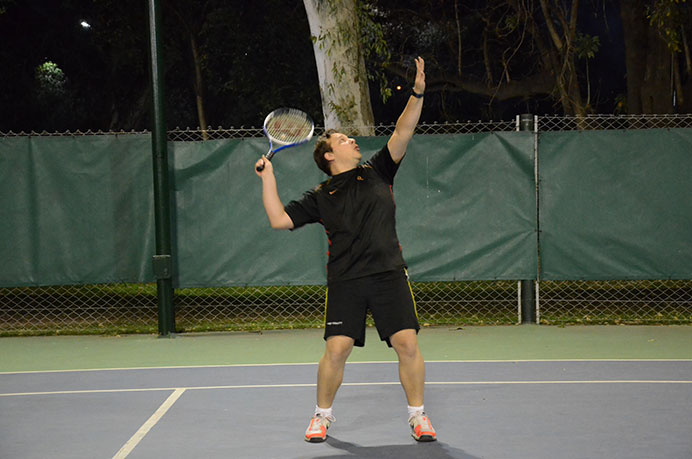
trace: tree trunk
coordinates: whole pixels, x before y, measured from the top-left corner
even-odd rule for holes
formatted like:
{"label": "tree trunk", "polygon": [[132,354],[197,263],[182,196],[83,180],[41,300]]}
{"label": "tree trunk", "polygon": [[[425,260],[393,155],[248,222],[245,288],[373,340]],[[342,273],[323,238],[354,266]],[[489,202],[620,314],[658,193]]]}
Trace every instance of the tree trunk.
{"label": "tree trunk", "polygon": [[202,59],[197,41],[205,19],[207,10],[211,4],[208,0],[203,2],[180,1],[170,1],[167,5],[173,12],[178,19],[189,40],[194,76],[193,85],[200,132],[203,140],[209,140],[208,127],[206,117],[205,105],[203,88]]}
{"label": "tree trunk", "polygon": [[623,36],[625,48],[625,55],[627,90],[627,113],[632,114],[642,113],[641,89],[643,84],[646,65],[647,43],[647,34],[648,26],[645,15],[645,8],[643,0],[620,0],[620,14],[623,26]]}
{"label": "tree trunk", "polygon": [[678,95],[678,104],[677,111],[680,113],[692,113],[692,56],[690,52],[690,48],[687,37],[687,33],[685,29],[681,27],[681,33],[683,41],[682,57],[680,65],[682,66],[683,70],[681,77],[681,89]]}
{"label": "tree trunk", "polygon": [[657,31],[651,26],[648,32],[648,51],[645,62],[646,66],[642,86],[640,92],[642,103],[642,112],[655,114],[672,113],[673,109],[672,104],[672,92],[671,55],[665,43],[658,35]]}
{"label": "tree trunk", "polygon": [[199,125],[203,140],[208,140],[209,137],[208,132],[208,127],[206,119],[204,98],[203,89],[203,81],[201,67],[201,60],[199,55],[199,51],[196,40],[194,35],[190,34],[190,42],[195,72],[195,78],[194,85]]}
{"label": "tree trunk", "polygon": [[355,0],[303,0],[309,22],[318,74],[325,127],[345,131],[350,135],[374,135],[374,121],[360,37]]}
{"label": "tree trunk", "polygon": [[673,109],[672,105],[671,80],[671,61],[670,52],[654,26],[650,25],[646,18],[646,3],[642,0],[620,0],[620,15],[622,20],[625,49],[627,84],[627,113],[635,114],[671,113]]}

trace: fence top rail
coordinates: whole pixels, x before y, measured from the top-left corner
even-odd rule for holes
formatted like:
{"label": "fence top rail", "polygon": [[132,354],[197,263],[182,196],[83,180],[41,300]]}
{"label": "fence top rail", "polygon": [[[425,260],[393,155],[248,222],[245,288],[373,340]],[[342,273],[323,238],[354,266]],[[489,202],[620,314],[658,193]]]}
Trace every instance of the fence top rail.
{"label": "fence top rail", "polygon": [[68,131],[70,130],[62,131],[35,131],[24,131],[16,132],[10,131],[4,132],[0,132],[0,137],[39,137],[43,136],[62,137],[71,137],[102,135],[122,135],[145,134],[149,134],[150,131],[146,130],[132,130],[128,131],[120,130],[112,130],[108,131],[100,130],[89,130],[81,131],[83,130]]}
{"label": "fence top rail", "polygon": [[543,115],[538,117],[538,131],[561,131],[584,130],[632,130],[655,129],[688,128],[692,128],[692,114],[663,114],[633,115],[602,115],[570,116]]}
{"label": "fence top rail", "polygon": [[[630,115],[619,115],[598,114],[585,116],[543,115],[535,117],[538,132],[553,131],[596,130],[626,130],[692,128],[692,114]],[[489,132],[504,132],[519,130],[519,115],[515,119],[502,121],[461,121],[438,123],[419,123],[416,132],[422,135],[451,134],[467,134]],[[211,127],[203,130],[198,127],[175,128],[168,130],[168,139],[172,141],[190,141],[228,139],[257,138],[263,137],[262,127]],[[43,131],[0,132],[0,137],[37,137],[48,136],[67,137],[74,136],[151,134],[149,130],[114,131],[92,130],[81,130],[57,132]],[[374,126],[344,126],[340,130],[350,133],[360,132],[374,132],[375,137],[391,135],[395,128],[395,124],[383,124]],[[326,128],[318,126],[315,131],[316,135],[322,134]]]}
{"label": "fence top rail", "polygon": [[[203,130],[198,127],[192,128],[182,128],[178,127],[168,130],[167,136],[170,141],[191,141],[225,139],[258,138],[264,137],[262,127],[252,126],[248,127],[242,126],[228,128],[220,127],[208,128]],[[417,133],[426,135],[443,134],[455,134],[489,132],[503,132],[516,130],[516,120],[508,121],[474,121],[447,123],[420,123],[417,128]],[[0,132],[0,137],[25,137],[58,136],[64,137],[75,136],[106,135],[149,134],[149,130],[139,131],[78,131],[51,132],[45,131]],[[395,124],[383,124],[374,126],[344,126],[340,130],[350,133],[373,131],[375,136],[382,136],[391,135],[395,129]],[[315,130],[315,135],[320,135],[325,131],[325,127],[317,126]]]}

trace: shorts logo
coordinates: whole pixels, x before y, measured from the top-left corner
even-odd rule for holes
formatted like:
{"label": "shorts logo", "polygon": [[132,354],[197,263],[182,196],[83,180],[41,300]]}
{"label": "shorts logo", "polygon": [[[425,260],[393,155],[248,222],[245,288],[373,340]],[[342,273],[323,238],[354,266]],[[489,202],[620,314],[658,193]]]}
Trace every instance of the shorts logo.
{"label": "shorts logo", "polygon": [[344,323],[341,321],[337,321],[335,322],[327,322],[326,325],[328,325],[329,327],[329,325],[333,326],[337,325],[341,325]]}

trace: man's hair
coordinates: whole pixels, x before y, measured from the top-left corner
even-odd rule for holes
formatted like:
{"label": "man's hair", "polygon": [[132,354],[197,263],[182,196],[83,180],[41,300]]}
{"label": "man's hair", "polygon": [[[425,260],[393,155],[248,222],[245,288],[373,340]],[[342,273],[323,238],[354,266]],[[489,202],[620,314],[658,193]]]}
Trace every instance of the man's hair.
{"label": "man's hair", "polygon": [[317,165],[319,169],[326,173],[327,175],[332,176],[328,160],[323,156],[327,153],[332,151],[331,145],[329,144],[329,140],[332,134],[339,132],[334,129],[327,129],[318,139],[315,146],[313,156],[314,160]]}

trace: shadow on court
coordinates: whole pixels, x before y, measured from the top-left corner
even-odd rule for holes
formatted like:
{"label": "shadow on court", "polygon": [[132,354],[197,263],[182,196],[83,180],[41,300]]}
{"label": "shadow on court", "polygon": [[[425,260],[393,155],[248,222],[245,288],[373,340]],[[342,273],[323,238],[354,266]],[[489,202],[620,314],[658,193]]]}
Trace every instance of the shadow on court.
{"label": "shadow on court", "polygon": [[407,445],[387,445],[367,447],[339,440],[329,435],[326,442],[329,446],[343,451],[347,454],[339,455],[318,456],[314,459],[357,458],[404,459],[419,459],[423,457],[427,459],[480,459],[479,457],[468,454],[460,449],[452,447],[442,442],[419,443]]}

